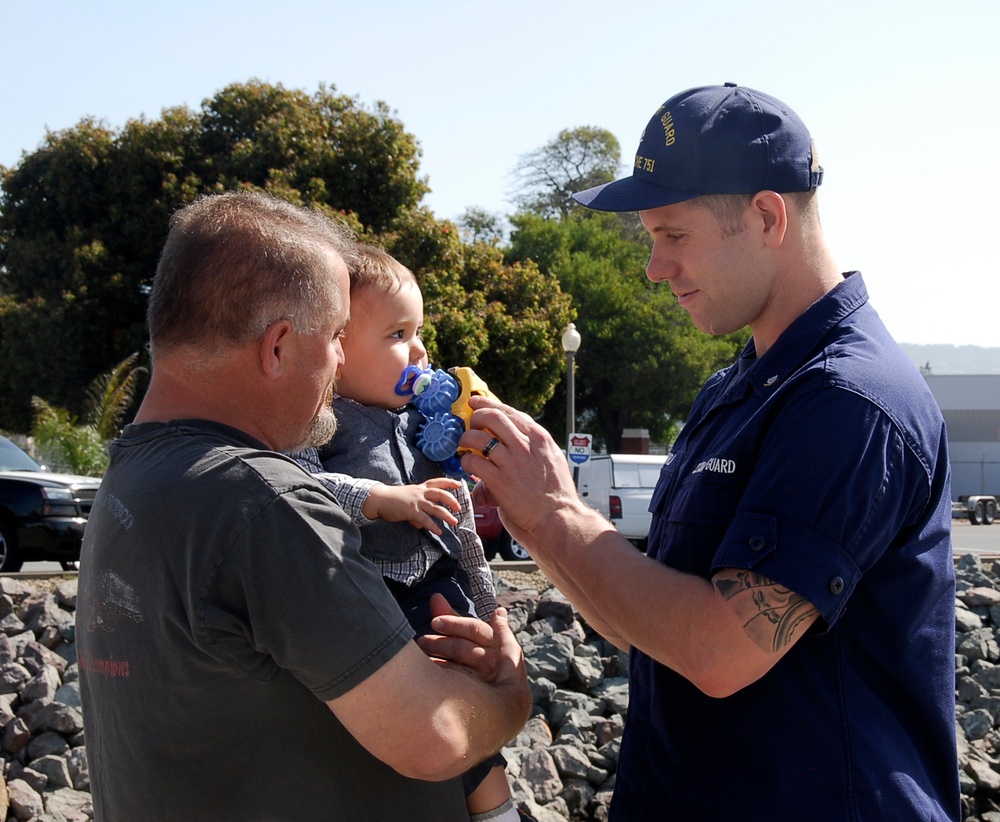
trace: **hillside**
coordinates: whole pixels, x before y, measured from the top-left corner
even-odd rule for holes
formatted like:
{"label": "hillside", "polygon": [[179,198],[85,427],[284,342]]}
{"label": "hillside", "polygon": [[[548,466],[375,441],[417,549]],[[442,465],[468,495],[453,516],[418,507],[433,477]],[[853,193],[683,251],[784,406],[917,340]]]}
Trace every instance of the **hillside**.
{"label": "hillside", "polygon": [[1000,348],[967,345],[919,344],[901,343],[901,347],[915,364],[922,368],[929,365],[930,373],[938,375],[961,374],[1000,374]]}

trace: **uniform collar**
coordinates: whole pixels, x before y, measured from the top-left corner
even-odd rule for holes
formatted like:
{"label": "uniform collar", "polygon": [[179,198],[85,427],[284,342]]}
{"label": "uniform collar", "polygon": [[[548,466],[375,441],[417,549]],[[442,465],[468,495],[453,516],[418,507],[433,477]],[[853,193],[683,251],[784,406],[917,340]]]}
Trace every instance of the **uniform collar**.
{"label": "uniform collar", "polygon": [[828,333],[843,323],[844,319],[868,302],[868,293],[861,274],[855,270],[845,274],[842,282],[815,302],[783,331],[775,342],[761,358],[756,358],[753,338],[748,342],[736,364],[736,370],[759,395],[767,396],[812,357],[821,347]]}

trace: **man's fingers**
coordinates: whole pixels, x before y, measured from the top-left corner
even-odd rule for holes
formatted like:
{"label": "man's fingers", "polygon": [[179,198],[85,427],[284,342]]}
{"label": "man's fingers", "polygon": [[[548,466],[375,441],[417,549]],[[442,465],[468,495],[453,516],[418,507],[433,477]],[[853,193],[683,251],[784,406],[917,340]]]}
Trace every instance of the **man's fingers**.
{"label": "man's fingers", "polygon": [[480,480],[473,489],[472,496],[475,505],[480,506],[498,507],[495,499],[484,482]]}
{"label": "man's fingers", "polygon": [[508,613],[505,607],[499,606],[494,611],[489,621],[492,628],[497,632],[501,632],[509,627],[508,624]]}
{"label": "man's fingers", "polygon": [[497,652],[499,640],[495,633],[493,625],[473,617],[460,616],[441,594],[434,594],[429,602],[432,615],[431,627],[439,634],[420,637],[417,641],[419,646],[428,656],[463,666],[470,673],[484,681],[491,682],[495,677],[500,665],[500,656]]}
{"label": "man's fingers", "polygon": [[418,638],[417,643],[423,652],[432,658],[458,664],[476,670],[478,674],[488,681],[495,675],[495,670],[491,673],[480,672],[481,667],[487,658],[487,651],[482,647],[467,640],[447,636],[435,635],[426,635]]}
{"label": "man's fingers", "polygon": [[431,625],[432,629],[441,635],[458,638],[482,646],[492,645],[495,640],[495,633],[490,624],[478,619],[456,615],[435,616],[432,620]]}
{"label": "man's fingers", "polygon": [[[489,423],[477,424],[476,417],[490,415],[491,419],[501,420],[518,433],[528,433],[535,423],[531,416],[513,407],[492,398],[479,395],[475,395],[470,398],[470,406],[475,410],[470,420],[472,427],[494,430]],[[476,410],[482,411],[482,415],[477,415]],[[495,423],[499,426],[503,423]]]}
{"label": "man's fingers", "polygon": [[432,518],[425,516],[418,519],[414,518],[409,520],[409,524],[415,528],[427,530],[439,536],[441,535],[442,530]]}
{"label": "man's fingers", "polygon": [[429,605],[431,613],[433,617],[442,616],[459,616],[459,612],[453,608],[444,595],[439,593],[433,593],[429,601]]}

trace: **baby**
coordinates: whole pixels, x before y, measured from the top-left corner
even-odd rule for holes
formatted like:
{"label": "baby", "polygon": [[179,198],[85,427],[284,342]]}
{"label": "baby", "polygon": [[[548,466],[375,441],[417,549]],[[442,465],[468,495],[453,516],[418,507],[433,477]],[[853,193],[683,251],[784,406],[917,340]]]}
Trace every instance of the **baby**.
{"label": "baby", "polygon": [[[338,423],[337,433],[327,445],[294,456],[324,483],[361,528],[363,554],[378,565],[387,584],[418,636],[431,632],[430,596],[441,592],[456,611],[488,620],[496,606],[492,576],[476,531],[470,495],[466,483],[444,476],[440,466],[426,457],[415,442],[423,416],[395,392],[402,373],[408,366],[427,367],[427,352],[419,336],[423,325],[423,299],[413,274],[386,252],[364,245],[350,273],[351,316],[343,341],[345,360],[337,376],[337,392],[333,405]],[[512,805],[502,757],[498,755],[465,774],[467,801],[472,821],[513,822],[521,818]]]}

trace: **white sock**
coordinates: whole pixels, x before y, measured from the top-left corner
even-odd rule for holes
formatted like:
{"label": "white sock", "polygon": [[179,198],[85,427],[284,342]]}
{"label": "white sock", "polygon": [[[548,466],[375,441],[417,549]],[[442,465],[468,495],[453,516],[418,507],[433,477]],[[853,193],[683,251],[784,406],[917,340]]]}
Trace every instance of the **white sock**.
{"label": "white sock", "polygon": [[520,818],[517,811],[512,802],[509,798],[500,806],[484,813],[471,815],[470,822],[519,822]]}

